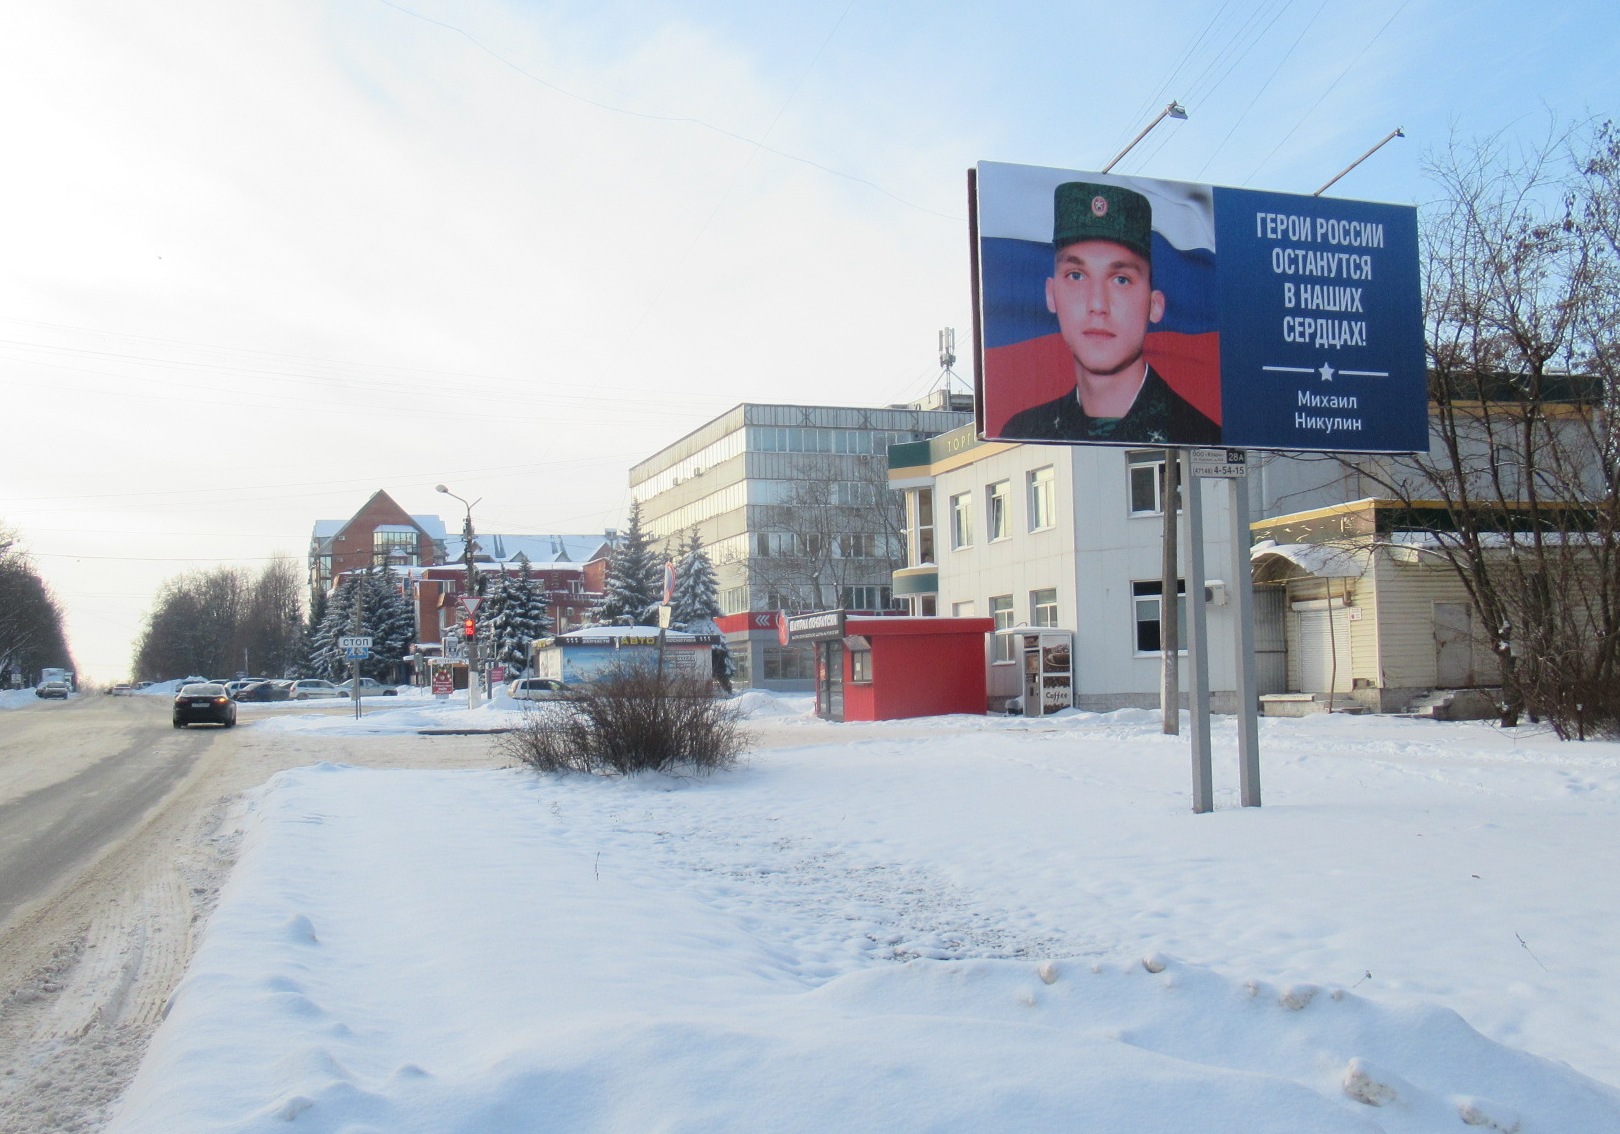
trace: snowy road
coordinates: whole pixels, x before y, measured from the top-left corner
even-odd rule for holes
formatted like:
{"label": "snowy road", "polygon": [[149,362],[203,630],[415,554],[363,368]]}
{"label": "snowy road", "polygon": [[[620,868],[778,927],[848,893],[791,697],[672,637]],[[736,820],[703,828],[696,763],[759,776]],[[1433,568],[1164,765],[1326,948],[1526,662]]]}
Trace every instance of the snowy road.
{"label": "snowy road", "polygon": [[8,788],[0,798],[0,929],[21,908],[47,897],[107,847],[128,834],[144,814],[165,797],[194,765],[216,733],[176,732],[146,704],[124,698],[85,697],[66,703],[43,702],[34,710],[9,714],[0,735],[0,781]]}
{"label": "snowy road", "polygon": [[[128,1082],[196,945],[196,936],[235,857],[238,832],[231,806],[239,794],[282,769],[329,760],[370,767],[489,767],[487,737],[291,737],[254,727],[281,706],[242,706],[238,729],[172,730],[167,696],[87,696],[0,712],[0,1134],[99,1130],[108,1104]],[[299,715],[348,715],[349,706],[298,707]]]}

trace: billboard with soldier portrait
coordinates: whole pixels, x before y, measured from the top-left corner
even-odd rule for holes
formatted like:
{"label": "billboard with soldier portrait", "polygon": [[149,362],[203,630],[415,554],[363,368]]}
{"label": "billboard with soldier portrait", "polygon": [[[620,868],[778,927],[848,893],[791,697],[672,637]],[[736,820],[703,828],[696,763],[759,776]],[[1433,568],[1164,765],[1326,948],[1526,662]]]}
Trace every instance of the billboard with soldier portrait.
{"label": "billboard with soldier portrait", "polygon": [[1249,447],[1287,450],[1407,452],[1427,448],[1426,387],[1418,284],[1415,210],[1406,207],[996,163],[980,163],[971,177],[979,430],[985,439],[1045,443]]}

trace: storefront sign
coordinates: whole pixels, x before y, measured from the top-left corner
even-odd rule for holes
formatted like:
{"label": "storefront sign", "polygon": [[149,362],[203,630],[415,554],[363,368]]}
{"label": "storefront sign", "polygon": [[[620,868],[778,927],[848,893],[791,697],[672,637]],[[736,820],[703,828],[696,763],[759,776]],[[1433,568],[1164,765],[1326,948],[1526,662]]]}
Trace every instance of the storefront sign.
{"label": "storefront sign", "polygon": [[839,610],[790,615],[784,615],[786,630],[785,643],[836,640],[844,637],[845,611]]}

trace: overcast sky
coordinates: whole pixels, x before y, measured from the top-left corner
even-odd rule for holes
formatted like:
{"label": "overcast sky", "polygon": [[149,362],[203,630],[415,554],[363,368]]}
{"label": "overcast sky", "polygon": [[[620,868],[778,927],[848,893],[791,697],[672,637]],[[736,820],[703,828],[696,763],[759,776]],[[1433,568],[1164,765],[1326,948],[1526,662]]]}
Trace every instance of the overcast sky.
{"label": "overcast sky", "polygon": [[81,672],[108,681],[127,677],[132,643],[161,580],[188,569],[304,555],[315,519],[349,517],[376,488],[458,527],[460,508],[432,490],[439,481],[472,500],[482,530],[588,533],[623,524],[629,466],[742,400],[879,406],[920,397],[937,381],[936,331],[955,326],[965,357],[971,329],[964,171],[980,159],[1097,169],[1174,97],[1191,118],[1161,125],[1117,171],[1308,194],[1398,125],[1408,132],[1335,187],[1337,195],[1422,204],[1424,155],[1458,135],[1539,139],[1548,122],[1616,111],[1620,21],[1612,0],[1554,4],[1425,0],[961,4],[802,0],[798,3],[320,0],[54,0],[8,6],[0,37],[2,263],[0,274],[0,521],[17,527],[64,606]]}

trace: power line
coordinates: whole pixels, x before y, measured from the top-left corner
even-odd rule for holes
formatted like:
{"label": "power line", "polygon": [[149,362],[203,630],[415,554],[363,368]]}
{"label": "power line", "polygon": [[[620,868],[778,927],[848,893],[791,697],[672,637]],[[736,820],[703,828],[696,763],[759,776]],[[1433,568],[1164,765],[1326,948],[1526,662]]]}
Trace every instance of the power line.
{"label": "power line", "polygon": [[403,14],[459,35],[504,66],[535,83],[555,93],[603,111],[647,120],[698,126],[730,139],[746,143],[774,156],[815,168],[832,176],[863,185],[907,207],[926,214],[958,222],[965,220],[964,216],[944,213],[909,200],[871,180],[839,170],[799,155],[770,146],[765,142],[690,115],[644,112],[594,99],[538,76],[502,55],[461,27],[432,18],[388,0],[376,1]]}
{"label": "power line", "polygon": [[1362,48],[1296,123],[1259,164],[1243,183],[1244,187],[1264,167],[1332,92],[1409,4],[1412,0],[1402,0],[1401,4],[1372,37],[1364,44]]}
{"label": "power line", "polygon": [[1322,0],[1318,7],[1289,48],[1237,118],[1196,175],[1197,179],[1202,180],[1205,172],[1286,64],[1294,55],[1300,44],[1327,6],[1328,0]]}

